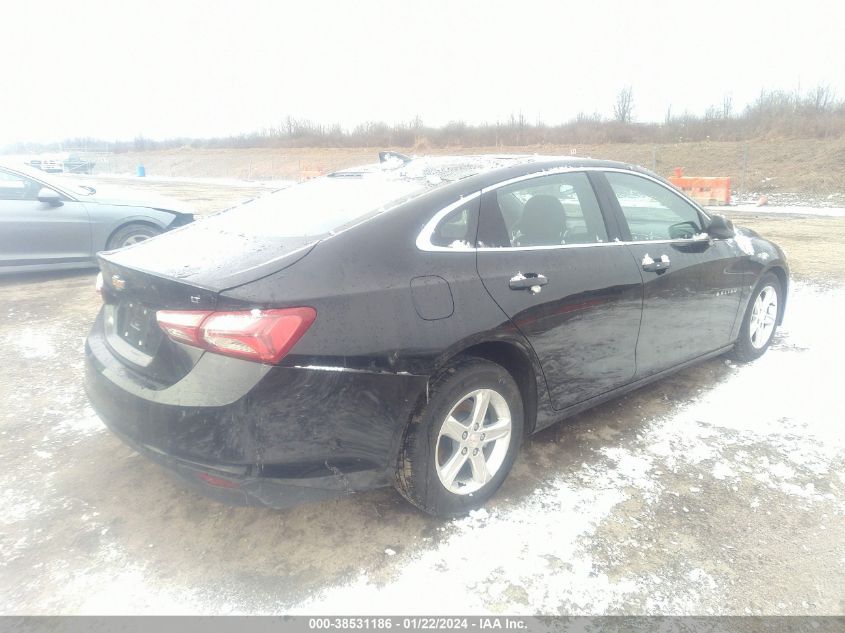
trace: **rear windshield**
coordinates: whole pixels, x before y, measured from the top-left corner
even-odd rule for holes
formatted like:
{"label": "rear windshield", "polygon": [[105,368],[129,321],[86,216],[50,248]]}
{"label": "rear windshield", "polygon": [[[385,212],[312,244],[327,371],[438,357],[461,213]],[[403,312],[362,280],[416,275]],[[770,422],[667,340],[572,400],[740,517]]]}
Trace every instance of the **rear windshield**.
{"label": "rear windshield", "polygon": [[276,237],[319,238],[331,235],[391,208],[420,194],[434,184],[426,179],[410,179],[375,173],[364,176],[345,176],[323,177],[271,193],[211,217],[206,221],[227,232],[235,232],[253,236]]}

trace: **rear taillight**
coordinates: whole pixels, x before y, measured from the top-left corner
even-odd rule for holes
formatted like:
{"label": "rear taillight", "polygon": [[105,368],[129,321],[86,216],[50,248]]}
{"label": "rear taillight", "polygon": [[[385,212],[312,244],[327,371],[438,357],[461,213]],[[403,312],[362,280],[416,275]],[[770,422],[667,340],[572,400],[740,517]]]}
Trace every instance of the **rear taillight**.
{"label": "rear taillight", "polygon": [[176,341],[196,346],[203,347],[200,329],[202,322],[214,312],[208,311],[170,311],[165,310],[156,312],[156,317],[159,325],[170,338]]}
{"label": "rear taillight", "polygon": [[206,349],[213,352],[265,363],[278,363],[304,334],[316,318],[316,311],[308,306],[282,309],[223,312],[160,310],[156,315],[160,327],[173,340]]}

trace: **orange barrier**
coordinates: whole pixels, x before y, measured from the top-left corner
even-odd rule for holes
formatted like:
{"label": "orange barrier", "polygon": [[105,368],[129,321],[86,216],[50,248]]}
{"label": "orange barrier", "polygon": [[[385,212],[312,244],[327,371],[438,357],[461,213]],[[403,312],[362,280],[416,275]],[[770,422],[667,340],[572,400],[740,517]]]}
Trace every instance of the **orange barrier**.
{"label": "orange barrier", "polygon": [[683,177],[681,168],[675,168],[674,176],[670,177],[669,181],[687,195],[700,204],[707,205],[726,205],[731,203],[731,177]]}

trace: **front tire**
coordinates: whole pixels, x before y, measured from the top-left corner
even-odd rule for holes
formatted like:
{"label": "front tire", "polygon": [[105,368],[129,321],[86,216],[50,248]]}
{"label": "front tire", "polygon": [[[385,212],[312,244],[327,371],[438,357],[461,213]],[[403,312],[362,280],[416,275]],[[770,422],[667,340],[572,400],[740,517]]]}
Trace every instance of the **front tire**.
{"label": "front tire", "polygon": [[459,516],[483,505],[496,491],[507,476],[515,460],[523,436],[524,417],[521,393],[511,374],[498,364],[483,359],[466,357],[448,366],[430,383],[428,404],[415,416],[407,430],[397,467],[395,484],[398,491],[413,504],[429,514],[444,517]]}
{"label": "front tire", "polygon": [[112,250],[132,245],[159,235],[161,230],[150,225],[138,223],[131,223],[119,228],[110,238],[107,245],[107,250]]}
{"label": "front tire", "polygon": [[736,360],[740,362],[750,362],[762,356],[770,346],[777,328],[781,308],[783,304],[782,289],[780,281],[773,273],[766,273],[756,287],[748,306],[742,323],[737,341],[731,355]]}

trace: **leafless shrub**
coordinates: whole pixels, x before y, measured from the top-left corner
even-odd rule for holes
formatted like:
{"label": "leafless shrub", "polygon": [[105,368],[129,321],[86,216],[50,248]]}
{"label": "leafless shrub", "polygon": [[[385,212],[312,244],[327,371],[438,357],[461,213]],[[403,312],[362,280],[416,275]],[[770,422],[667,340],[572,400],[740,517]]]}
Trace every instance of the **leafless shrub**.
{"label": "leafless shrub", "polygon": [[628,123],[632,122],[633,106],[632,86],[626,86],[617,95],[613,108],[614,119],[621,123]]}
{"label": "leafless shrub", "polygon": [[829,85],[820,85],[802,94],[797,91],[764,90],[740,113],[734,114],[731,96],[725,96],[720,104],[708,108],[702,116],[689,113],[675,114],[669,106],[663,123],[632,123],[633,99],[630,86],[621,91],[614,106],[614,117],[609,121],[597,113],[580,113],[571,121],[559,125],[531,124],[521,112],[511,114],[505,121],[472,125],[458,119],[440,127],[427,126],[419,116],[409,121],[390,124],[378,121],[364,122],[349,130],[338,124],[321,124],[305,119],[286,117],[276,126],[237,136],[199,139],[182,137],[163,140],[152,140],[141,135],[130,141],[112,141],[89,138],[66,139],[60,143],[38,144],[17,143],[1,149],[8,154],[75,149],[122,152],[183,148],[386,147],[422,148],[566,145],[613,143],[670,143],[711,140],[733,141],[766,138],[820,138],[845,136],[845,100],[839,98]]}
{"label": "leafless shrub", "polygon": [[836,97],[835,90],[826,84],[820,84],[809,91],[805,99],[805,104],[817,112],[828,112],[836,103]]}

